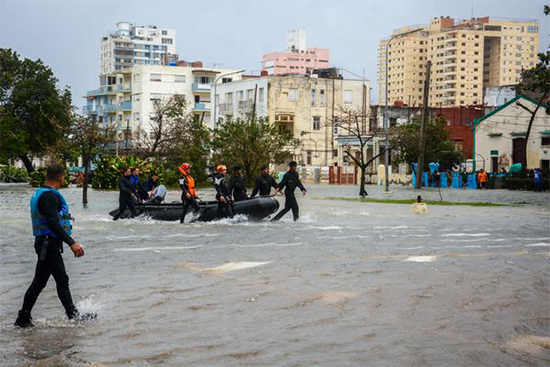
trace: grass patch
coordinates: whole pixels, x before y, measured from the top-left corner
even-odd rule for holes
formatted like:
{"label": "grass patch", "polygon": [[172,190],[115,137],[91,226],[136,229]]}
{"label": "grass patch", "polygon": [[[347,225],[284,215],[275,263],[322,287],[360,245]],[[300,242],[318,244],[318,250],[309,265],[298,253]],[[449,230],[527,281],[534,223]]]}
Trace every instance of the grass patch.
{"label": "grass patch", "polygon": [[[373,203],[394,204],[411,204],[417,201],[414,199],[389,199],[361,198],[332,197],[327,197],[323,199],[332,200],[350,201],[357,202],[369,202]],[[460,202],[438,201],[424,201],[425,203],[430,205],[451,206],[474,206],[493,207],[510,206],[507,204],[483,202]]]}

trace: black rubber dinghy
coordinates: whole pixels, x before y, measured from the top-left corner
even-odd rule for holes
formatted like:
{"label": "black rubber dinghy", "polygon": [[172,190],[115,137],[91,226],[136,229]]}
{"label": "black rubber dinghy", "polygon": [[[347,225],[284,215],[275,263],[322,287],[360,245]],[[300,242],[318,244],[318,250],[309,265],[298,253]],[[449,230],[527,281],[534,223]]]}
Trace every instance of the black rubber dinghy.
{"label": "black rubber dinghy", "polygon": [[[247,216],[249,220],[261,220],[276,212],[279,208],[279,203],[274,197],[268,196],[260,196],[233,203],[232,207],[234,215],[243,215]],[[156,220],[174,221],[179,220],[182,212],[182,205],[180,201],[175,203],[157,204],[135,204],[138,215],[145,215]],[[197,216],[194,216],[194,221],[201,221],[203,222],[221,219],[218,213],[218,203],[213,201],[199,203],[200,209]],[[129,209],[126,209],[121,218],[129,218],[131,214]],[[108,213],[114,217],[118,212],[118,208]],[[193,210],[190,206],[187,216],[192,216]]]}

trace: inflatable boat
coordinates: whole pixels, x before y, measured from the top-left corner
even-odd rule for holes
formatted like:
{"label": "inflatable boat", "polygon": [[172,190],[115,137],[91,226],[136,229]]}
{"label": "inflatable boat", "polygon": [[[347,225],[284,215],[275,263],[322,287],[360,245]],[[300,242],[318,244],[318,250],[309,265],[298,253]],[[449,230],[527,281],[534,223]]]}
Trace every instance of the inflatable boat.
{"label": "inflatable boat", "polygon": [[[245,215],[251,220],[261,220],[276,212],[279,208],[279,202],[273,197],[267,195],[248,199],[231,204],[234,215]],[[182,202],[173,202],[175,203],[151,204],[135,204],[138,215],[145,215],[156,220],[174,221],[179,220],[182,212]],[[218,214],[218,205],[216,201],[210,201],[208,202],[199,202],[200,209],[197,215],[193,215],[193,210],[190,206],[187,216],[195,218],[192,220],[205,222],[223,218]],[[129,209],[126,209],[121,218],[128,218],[131,214]],[[118,208],[108,213],[114,217],[118,212]]]}

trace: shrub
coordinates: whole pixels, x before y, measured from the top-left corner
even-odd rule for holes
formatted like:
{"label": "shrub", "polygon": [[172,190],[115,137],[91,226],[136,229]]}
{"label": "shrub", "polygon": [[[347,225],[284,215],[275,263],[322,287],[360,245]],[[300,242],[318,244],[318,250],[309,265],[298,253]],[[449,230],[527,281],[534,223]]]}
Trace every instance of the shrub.
{"label": "shrub", "polygon": [[[533,191],[535,188],[534,184],[534,180],[531,178],[511,177],[507,177],[505,181],[504,187],[510,190],[522,190]],[[543,179],[543,190],[550,190],[550,179]]]}
{"label": "shrub", "polygon": [[[32,187],[44,187],[45,185],[47,168],[45,167],[41,167],[36,169],[32,172],[31,173],[29,177],[29,183],[30,183]],[[67,169],[65,172],[65,179],[63,184],[62,187],[68,187],[70,182],[70,175]]]}
{"label": "shrub", "polygon": [[15,183],[28,182],[29,178],[26,169],[16,167],[7,165],[9,166],[4,166],[0,167],[0,182],[7,183]]}

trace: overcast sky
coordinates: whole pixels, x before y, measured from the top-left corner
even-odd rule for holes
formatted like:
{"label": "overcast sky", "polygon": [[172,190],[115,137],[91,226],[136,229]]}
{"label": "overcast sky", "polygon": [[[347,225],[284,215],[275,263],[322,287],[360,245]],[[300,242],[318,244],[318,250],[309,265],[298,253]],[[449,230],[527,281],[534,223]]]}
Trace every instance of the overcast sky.
{"label": "overcast sky", "polygon": [[[24,57],[42,60],[53,69],[62,86],[69,85],[73,93],[73,100],[77,107],[86,103],[82,98],[88,90],[98,88],[99,58],[99,43],[102,36],[115,29],[117,21],[129,21],[140,25],[155,24],[164,28],[174,28],[177,32],[177,50],[182,60],[202,60],[207,68],[219,63],[225,68],[236,68],[259,72],[263,53],[282,50],[286,47],[286,32],[291,29],[306,29],[308,46],[329,48],[331,52],[331,64],[372,80],[373,93],[376,89],[376,51],[379,40],[401,26],[428,23],[430,18],[442,15],[460,18],[487,16],[538,19],[540,23],[541,49],[546,49],[550,43],[550,17],[543,16],[543,0],[489,1],[472,0],[408,1],[342,1],[288,1],[266,0],[244,1],[229,0],[225,1],[134,1],[72,0],[56,1],[0,0],[0,45],[4,48],[12,48]],[[356,77],[346,73],[346,77]]]}

